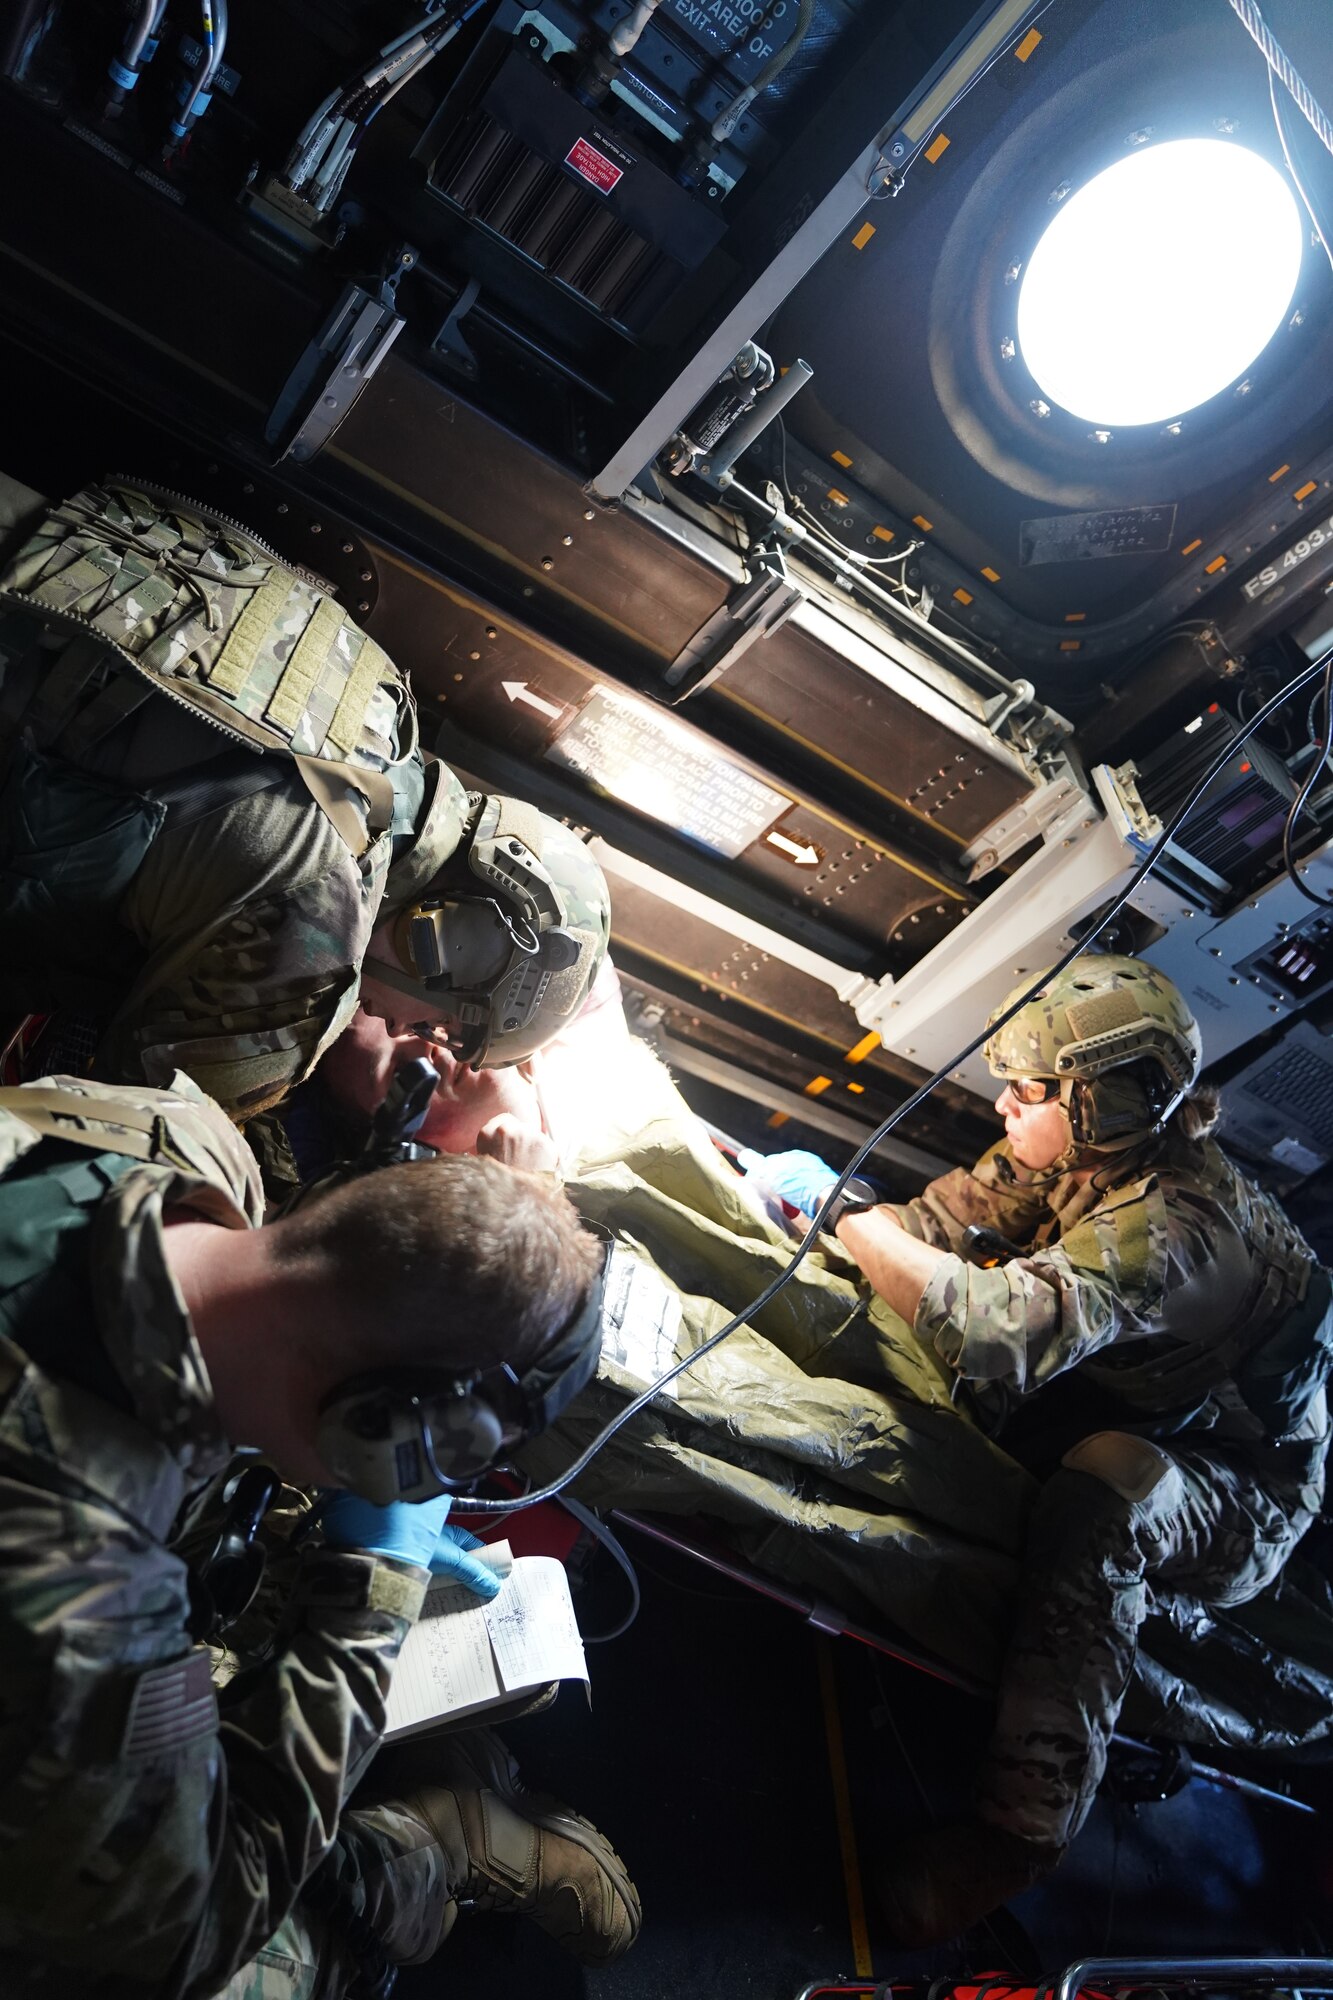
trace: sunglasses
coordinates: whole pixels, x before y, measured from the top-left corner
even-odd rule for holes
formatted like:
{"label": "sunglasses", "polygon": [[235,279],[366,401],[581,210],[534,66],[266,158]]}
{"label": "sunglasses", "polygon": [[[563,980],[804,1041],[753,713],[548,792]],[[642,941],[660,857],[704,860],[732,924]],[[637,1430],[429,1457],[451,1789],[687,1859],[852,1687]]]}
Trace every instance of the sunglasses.
{"label": "sunglasses", "polygon": [[1011,1078],[1006,1079],[1005,1087],[1020,1105],[1035,1106],[1055,1099],[1060,1093],[1060,1080],[1056,1078]]}

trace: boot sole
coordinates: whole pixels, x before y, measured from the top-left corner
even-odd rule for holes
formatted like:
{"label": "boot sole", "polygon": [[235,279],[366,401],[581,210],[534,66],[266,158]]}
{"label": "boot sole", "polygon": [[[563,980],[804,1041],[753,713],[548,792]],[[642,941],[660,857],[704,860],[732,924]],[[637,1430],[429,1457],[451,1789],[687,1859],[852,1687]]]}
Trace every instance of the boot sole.
{"label": "boot sole", "polygon": [[639,1895],[625,1864],[598,1828],[553,1796],[528,1791],[520,1780],[517,1762],[498,1736],[482,1728],[460,1734],[449,1746],[454,1756],[467,1765],[478,1790],[489,1789],[501,1797],[535,1827],[563,1836],[593,1856],[605,1870],[631,1919],[631,1928],[623,1950],[628,1950],[639,1934],[642,1913]]}

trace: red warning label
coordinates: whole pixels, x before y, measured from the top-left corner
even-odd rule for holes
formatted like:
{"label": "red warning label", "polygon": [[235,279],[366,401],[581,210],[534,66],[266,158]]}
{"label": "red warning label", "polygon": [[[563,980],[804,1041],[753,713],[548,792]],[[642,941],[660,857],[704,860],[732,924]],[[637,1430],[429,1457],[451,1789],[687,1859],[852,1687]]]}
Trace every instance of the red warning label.
{"label": "red warning label", "polygon": [[610,193],[623,176],[624,170],[584,138],[580,137],[566,156],[565,163],[601,193]]}

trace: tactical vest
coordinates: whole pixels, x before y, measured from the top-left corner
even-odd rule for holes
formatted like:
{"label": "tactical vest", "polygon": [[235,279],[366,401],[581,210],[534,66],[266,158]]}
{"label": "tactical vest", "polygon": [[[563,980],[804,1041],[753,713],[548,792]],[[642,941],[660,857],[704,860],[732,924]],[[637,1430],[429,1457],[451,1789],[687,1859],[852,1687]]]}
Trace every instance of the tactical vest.
{"label": "tactical vest", "polygon": [[[1160,1178],[1190,1184],[1231,1213],[1250,1252],[1250,1276],[1223,1325],[1202,1330],[1198,1340],[1165,1333],[1105,1349],[1082,1364],[1084,1377],[1105,1387],[1132,1408],[1154,1414],[1195,1410],[1226,1383],[1231,1381],[1269,1439],[1281,1439],[1296,1427],[1333,1364],[1333,1321],[1329,1275],[1274,1199],[1239,1173],[1211,1141],[1189,1149],[1199,1156],[1198,1171],[1164,1162]],[[1118,1208],[1121,1257],[1128,1264],[1149,1254],[1146,1201]]]}
{"label": "tactical vest", "polygon": [[0,575],[0,621],[13,648],[14,615],[37,616],[50,635],[68,635],[23,712],[0,717],[5,735],[23,734],[37,749],[81,766],[92,749],[154,693],[182,705],[238,745],[295,759],[306,785],[355,853],[365,848],[365,830],[348,807],[345,787],[350,781],[366,799],[372,833],[387,828],[393,808],[390,772],[418,749],[416,709],[405,679],[381,648],[342,610],[319,577],[288,565],[243,527],[174,493],[115,477],[54,509]]}

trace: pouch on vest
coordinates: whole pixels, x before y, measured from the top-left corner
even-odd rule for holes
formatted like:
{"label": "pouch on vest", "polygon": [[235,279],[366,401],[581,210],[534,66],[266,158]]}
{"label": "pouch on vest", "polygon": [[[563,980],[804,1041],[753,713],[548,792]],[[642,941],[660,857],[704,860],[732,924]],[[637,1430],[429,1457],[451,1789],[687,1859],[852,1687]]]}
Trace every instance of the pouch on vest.
{"label": "pouch on vest", "polygon": [[1315,1269],[1305,1299],[1291,1310],[1277,1329],[1235,1369],[1233,1380],[1246,1406],[1263,1425],[1270,1438],[1280,1440],[1298,1429],[1318,1391],[1324,1386],[1333,1368],[1333,1288],[1328,1271]]}
{"label": "pouch on vest", "polygon": [[112,1008],[141,957],[139,947],[117,922],[118,905],[167,815],[164,803],[86,773],[21,743],[17,745],[0,791],[0,933],[4,940],[0,1004],[29,1011],[51,1011],[61,1006],[96,1015]]}

